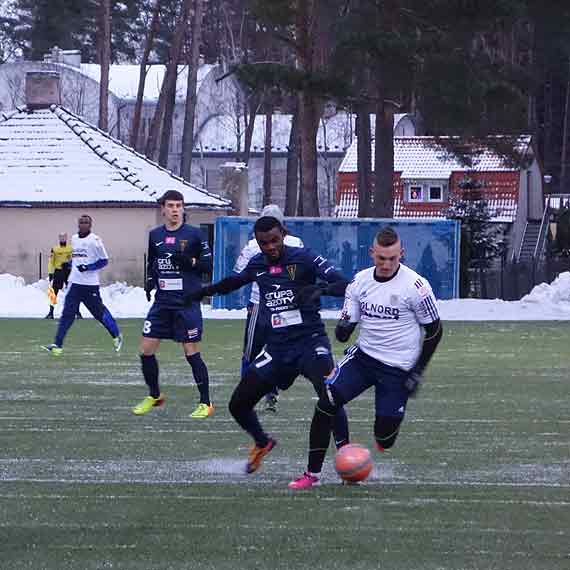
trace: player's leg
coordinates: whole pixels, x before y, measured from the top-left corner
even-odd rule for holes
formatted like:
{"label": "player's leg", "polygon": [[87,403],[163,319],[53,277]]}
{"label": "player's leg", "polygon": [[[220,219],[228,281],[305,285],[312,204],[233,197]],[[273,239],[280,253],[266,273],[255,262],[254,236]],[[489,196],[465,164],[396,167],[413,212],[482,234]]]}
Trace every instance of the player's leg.
{"label": "player's leg", "polygon": [[42,348],[55,355],[60,355],[62,352],[62,348],[64,339],[75,318],[75,314],[81,300],[82,294],[82,286],[76,285],[72,285],[66,296],[64,306],[61,317],[59,321],[54,343],[46,346],[42,346]]}
{"label": "player's leg", "polygon": [[377,448],[382,452],[392,447],[397,439],[404,416],[410,392],[405,387],[405,382],[409,374],[402,370],[379,363],[379,380],[376,385],[374,434]]}
{"label": "player's leg", "polygon": [[[250,303],[248,306],[248,311],[244,336],[244,348],[242,360],[242,372],[241,377],[243,378],[247,367],[263,349],[267,341],[268,335],[267,325],[260,316],[260,304]],[[265,397],[266,406],[265,410],[273,413],[277,413],[278,389],[276,386]]]}
{"label": "player's leg", "polygon": [[207,367],[200,353],[200,343],[203,331],[203,322],[200,303],[196,302],[189,307],[175,311],[173,319],[173,340],[182,343],[185,357],[191,368],[194,379],[199,392],[199,402],[196,408],[191,414],[192,419],[205,419],[213,415],[214,409],[211,400],[209,386],[209,376]]}
{"label": "player's leg", "polygon": [[[319,338],[316,344],[304,355],[302,368],[302,372],[306,377],[310,379],[319,397],[323,394],[325,380],[333,373],[334,365],[330,344],[328,337],[324,336]],[[335,445],[337,449],[348,443],[349,439],[348,419],[344,408],[339,407],[333,418],[333,433],[335,441]]]}
{"label": "player's leg", "polygon": [[159,347],[162,338],[171,338],[171,320],[168,311],[162,310],[155,304],[153,304],[143,324],[142,335],[139,347],[139,351],[142,373],[149,392],[147,396],[131,410],[136,415],[143,415],[149,412],[155,407],[159,407],[164,404],[165,398],[163,394],[161,394],[159,382],[159,368],[156,353]]}
{"label": "player's leg", "polygon": [[246,471],[250,474],[258,469],[264,456],[272,450],[277,442],[265,432],[254,409],[260,399],[272,389],[277,382],[282,382],[283,386],[290,386],[298,373],[279,361],[274,360],[268,351],[264,350],[247,369],[245,376],[237,385],[230,400],[229,409],[236,422],[253,438],[254,444],[250,451]]}
{"label": "player's leg", "polygon": [[247,314],[244,332],[243,348],[240,375],[240,379],[244,379],[247,368],[259,353],[263,345],[256,351],[255,343],[256,339],[255,333],[259,311],[259,304],[250,302],[247,306]]}
{"label": "player's leg", "polygon": [[98,286],[86,286],[90,290],[83,296],[82,301],[94,318],[100,322],[107,330],[113,339],[113,343],[115,351],[118,352],[121,350],[123,342],[123,338],[117,323],[112,315],[105,305],[103,304]]}
{"label": "player's leg", "polygon": [[313,416],[309,436],[309,451],[307,468],[303,475],[289,484],[291,489],[307,489],[319,484],[322,467],[330,441],[330,435],[335,425],[339,411],[343,410],[343,406],[372,385],[354,358],[354,353],[348,353],[340,362],[326,381],[321,387],[315,384],[319,397]]}

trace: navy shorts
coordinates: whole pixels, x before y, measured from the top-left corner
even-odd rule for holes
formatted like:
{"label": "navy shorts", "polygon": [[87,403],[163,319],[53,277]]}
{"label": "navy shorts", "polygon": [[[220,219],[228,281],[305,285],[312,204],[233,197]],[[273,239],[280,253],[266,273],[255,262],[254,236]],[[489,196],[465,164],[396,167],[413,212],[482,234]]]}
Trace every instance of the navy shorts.
{"label": "navy shorts", "polygon": [[334,388],[333,393],[342,405],[346,404],[371,387],[375,386],[375,414],[379,416],[404,417],[409,394],[404,384],[410,373],[408,372],[385,364],[367,355],[355,346],[348,350],[346,355],[336,366],[331,376],[327,379],[326,384]]}
{"label": "navy shorts", "polygon": [[313,336],[294,343],[288,343],[284,345],[266,346],[251,365],[258,377],[268,386],[277,387],[282,390],[288,389],[299,375],[306,376],[318,389],[318,384],[323,384],[324,378],[334,367],[330,342],[327,336],[319,333]]}
{"label": "navy shorts", "polygon": [[144,322],[142,334],[145,338],[168,339],[183,343],[193,343],[198,342],[202,339],[203,326],[203,322],[200,304],[197,302],[188,307],[177,309],[160,307],[160,304],[154,303],[151,308]]}

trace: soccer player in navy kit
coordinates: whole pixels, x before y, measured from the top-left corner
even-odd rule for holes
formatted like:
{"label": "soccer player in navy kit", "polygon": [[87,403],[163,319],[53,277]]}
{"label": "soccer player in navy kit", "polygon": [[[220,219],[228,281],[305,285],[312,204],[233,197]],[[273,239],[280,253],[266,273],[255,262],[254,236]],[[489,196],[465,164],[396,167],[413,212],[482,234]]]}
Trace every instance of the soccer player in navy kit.
{"label": "soccer player in navy kit", "polygon": [[140,350],[140,357],[144,379],[149,389],[149,395],[131,410],[135,415],[142,415],[163,404],[165,399],[160,391],[158,363],[155,355],[162,339],[171,339],[182,344],[186,359],[190,366],[200,395],[199,403],[190,416],[195,419],[205,419],[213,415],[214,409],[210,399],[208,370],[200,354],[200,344],[203,328],[201,308],[199,300],[185,307],[184,299],[188,294],[201,290],[201,274],[211,270],[212,258],[209,246],[198,229],[184,224],[184,199],[180,191],[168,190],[160,200],[162,212],[166,223],[152,230],[149,235],[147,266],[147,277],[145,288],[147,299],[151,301],[151,291],[156,288],[154,302],[144,322]]}
{"label": "soccer player in navy kit", "polygon": [[[244,334],[244,347],[242,357],[241,378],[243,378],[249,365],[261,351],[266,343],[268,320],[267,315],[259,301],[259,289],[255,281],[251,288],[251,293],[247,308],[247,315]],[[257,239],[253,238],[243,247],[234,267],[234,272],[238,273],[246,267],[250,259],[261,252]],[[263,208],[260,217],[267,216],[276,218],[283,226],[283,214],[278,205],[270,204]],[[265,396],[266,404],[265,411],[277,413],[278,389],[275,388]],[[286,232],[284,239],[284,245],[295,247],[304,247],[301,239]]]}
{"label": "soccer player in navy kit", "polygon": [[[230,411],[235,420],[254,440],[245,471],[250,474],[258,469],[264,456],[272,450],[277,442],[264,431],[254,410],[258,401],[275,387],[286,391],[300,374],[311,381],[318,395],[323,394],[325,377],[330,374],[334,366],[330,344],[320,314],[320,295],[343,296],[348,281],[324,258],[307,249],[284,245],[285,230],[276,218],[265,216],[256,221],[253,231],[262,251],[251,259],[243,270],[188,296],[188,302],[217,293],[226,294],[254,281],[259,285],[260,302],[268,313],[269,325],[266,346],[249,367],[234,391],[229,404]],[[348,425],[344,409],[338,409],[334,421],[335,438],[339,447],[348,442]]]}
{"label": "soccer player in navy kit", "polygon": [[442,337],[442,329],[435,298],[427,280],[400,262],[403,252],[399,236],[392,227],[386,227],[378,233],[370,250],[374,266],[359,272],[347,288],[343,310],[335,330],[337,341],[347,342],[358,323],[360,327],[357,343],[348,350],[326,382],[326,389],[317,402],[312,422],[308,466],[303,475],[289,484],[291,489],[307,489],[320,484],[320,472],[329,443],[333,417],[337,410],[371,387],[375,387],[375,411],[374,434],[378,450],[383,451],[394,445],[405,414],[408,398],[415,395],[422,382],[422,375]]}
{"label": "soccer player in navy kit", "polygon": [[62,314],[59,323],[54,343],[41,348],[56,356],[60,356],[63,352],[63,342],[79,311],[80,302],[84,304],[91,313],[107,330],[112,337],[115,351],[120,352],[123,342],[123,337],[115,320],[102,301],[99,289],[100,282],[99,273],[108,263],[108,255],[100,237],[91,232],[92,224],[92,218],[88,215],[82,215],[78,221],[78,233],[72,236],[72,266],[68,281],[70,285],[66,295]]}

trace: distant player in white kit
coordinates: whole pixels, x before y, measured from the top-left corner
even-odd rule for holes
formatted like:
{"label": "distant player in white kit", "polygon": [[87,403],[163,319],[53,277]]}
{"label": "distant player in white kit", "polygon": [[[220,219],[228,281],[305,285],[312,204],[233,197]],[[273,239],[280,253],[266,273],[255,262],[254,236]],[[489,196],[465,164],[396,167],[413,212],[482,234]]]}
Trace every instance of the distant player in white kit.
{"label": "distant player in white kit", "polygon": [[[267,341],[267,337],[270,329],[269,316],[261,313],[258,284],[254,282],[251,287],[250,299],[247,306],[247,315],[244,336],[244,342],[241,369],[241,379],[244,379],[247,368],[261,352]],[[250,260],[262,251],[256,239],[252,238],[243,248],[232,271],[239,273],[244,270]],[[269,204],[263,208],[260,217],[268,216],[275,217],[283,226],[284,218],[283,213],[277,204]],[[277,413],[278,388],[275,388],[265,396],[267,412]],[[304,247],[302,240],[298,237],[286,234],[284,238],[284,244],[293,247]]]}
{"label": "distant player in white kit", "polygon": [[68,281],[70,286],[67,292],[63,310],[59,323],[54,343],[41,347],[57,357],[63,353],[63,341],[77,314],[80,303],[84,304],[91,313],[107,330],[113,339],[113,345],[116,352],[120,351],[123,341],[122,335],[115,320],[102,301],[99,290],[99,273],[108,263],[108,256],[102,241],[100,237],[91,232],[92,220],[89,215],[82,215],[78,221],[78,233],[73,235],[71,242],[72,248],[72,266]]}
{"label": "distant player in white kit", "polygon": [[442,329],[435,298],[428,281],[400,262],[403,252],[399,236],[392,227],[387,227],[378,233],[370,250],[374,266],[358,273],[346,290],[344,306],[335,331],[336,339],[346,343],[359,322],[359,336],[355,345],[349,348],[326,382],[327,390],[317,403],[311,427],[309,460],[307,470],[302,476],[288,485],[294,489],[306,489],[320,484],[320,473],[330,438],[332,419],[336,411],[371,387],[375,387],[375,414],[374,433],[378,450],[383,451],[393,446],[398,435],[409,397],[415,395],[421,384],[424,370],[442,337]]}

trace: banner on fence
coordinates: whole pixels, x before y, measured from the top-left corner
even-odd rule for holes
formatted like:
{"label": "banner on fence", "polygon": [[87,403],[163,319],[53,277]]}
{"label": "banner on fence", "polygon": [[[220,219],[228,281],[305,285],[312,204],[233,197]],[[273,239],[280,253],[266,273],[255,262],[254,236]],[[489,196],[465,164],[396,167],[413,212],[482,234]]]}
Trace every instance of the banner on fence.
{"label": "banner on fence", "polygon": [[[403,262],[429,280],[438,299],[449,299],[458,297],[459,269],[459,243],[460,229],[459,222],[450,220],[435,221],[370,219],[298,218],[286,218],[285,223],[290,234],[300,237],[306,246],[334,262],[349,279],[357,272],[372,265],[369,255],[369,248],[377,232],[385,225],[392,225],[400,234],[405,252]],[[255,218],[225,217],[216,218],[214,245],[214,267],[213,280],[217,281],[230,274],[242,248],[251,237]],[[249,286],[228,295],[215,297],[213,303],[214,308],[236,309],[245,307],[249,298]],[[340,308],[343,299],[323,298],[323,308]]]}

